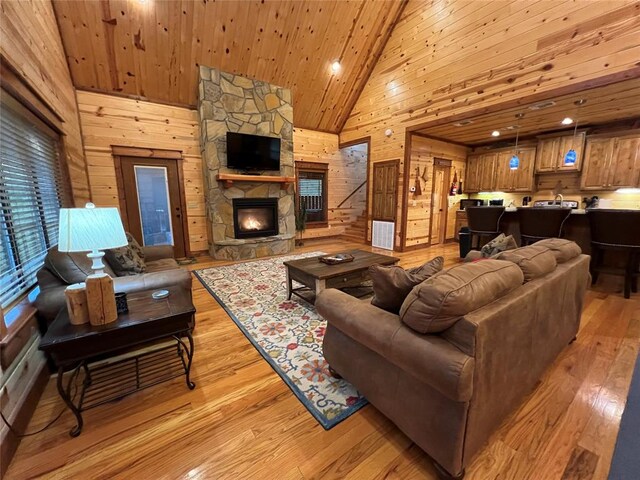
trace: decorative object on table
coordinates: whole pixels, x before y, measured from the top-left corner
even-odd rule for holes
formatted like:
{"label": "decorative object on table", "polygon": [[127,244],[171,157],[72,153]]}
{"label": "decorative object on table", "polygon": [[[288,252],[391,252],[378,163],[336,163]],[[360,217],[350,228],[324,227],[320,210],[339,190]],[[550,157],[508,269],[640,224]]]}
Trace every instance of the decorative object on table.
{"label": "decorative object on table", "polygon": [[308,258],[317,264],[315,257],[327,254],[318,251],[300,255],[294,255],[197,270],[193,273],[227,312],[233,321],[265,360],[318,422],[326,429],[330,429],[368,403],[348,381],[332,376],[323,355],[322,345],[326,323],[312,305],[302,300],[287,300],[287,292],[284,287],[286,272],[284,261]]}
{"label": "decorative object on table", "polygon": [[119,292],[115,294],[116,307],[118,315],[119,314],[126,313],[128,312],[128,308],[127,295],[125,292]]}
{"label": "decorative object on table", "polygon": [[69,320],[71,324],[78,325],[84,324],[89,322],[89,315],[86,291],[86,283],[77,283],[68,286],[65,290],[66,303],[69,316]]}
{"label": "decorative object on table", "polygon": [[422,195],[422,191],[420,179],[420,166],[416,167],[416,172],[414,196],[420,196]]}
{"label": "decorative object on table", "polygon": [[302,236],[306,228],[307,215],[306,200],[304,197],[299,197],[298,205],[295,210],[295,229],[299,236],[295,242],[296,246],[303,246],[304,244]]}
{"label": "decorative object on table", "polygon": [[340,254],[336,254],[328,256],[322,256],[318,258],[319,261],[329,265],[333,265],[351,262],[354,260],[354,256],[350,254],[342,253],[338,253]]}
{"label": "decorative object on table", "polygon": [[89,318],[92,325],[101,325],[113,322],[117,319],[117,312],[113,287],[113,281],[109,275],[104,272],[105,267],[102,261],[104,254],[103,250],[121,247],[128,243],[119,213],[117,208],[96,208],[94,204],[88,202],[85,208],[64,208],[60,210],[58,251],[63,252],[90,252],[86,255],[92,260],[93,273],[86,278],[86,290]]}
{"label": "decorative object on table", "polygon": [[454,175],[449,194],[450,196],[454,196],[458,194],[458,187],[457,172],[454,167]]}
{"label": "decorative object on table", "polygon": [[169,291],[164,289],[162,290],[154,291],[152,294],[152,298],[156,300],[166,298],[169,296]]}
{"label": "decorative object on table", "polygon": [[97,326],[108,324],[117,320],[118,316],[112,278],[106,273],[94,274],[88,276],[86,282],[86,292],[88,304],[89,320],[92,325]]}

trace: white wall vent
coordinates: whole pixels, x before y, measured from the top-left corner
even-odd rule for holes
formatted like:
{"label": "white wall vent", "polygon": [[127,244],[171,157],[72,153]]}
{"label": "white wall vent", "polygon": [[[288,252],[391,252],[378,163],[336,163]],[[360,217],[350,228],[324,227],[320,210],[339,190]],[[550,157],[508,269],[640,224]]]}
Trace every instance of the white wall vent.
{"label": "white wall vent", "polygon": [[375,247],[389,250],[393,250],[394,245],[395,227],[394,222],[373,221],[372,236],[372,246]]}

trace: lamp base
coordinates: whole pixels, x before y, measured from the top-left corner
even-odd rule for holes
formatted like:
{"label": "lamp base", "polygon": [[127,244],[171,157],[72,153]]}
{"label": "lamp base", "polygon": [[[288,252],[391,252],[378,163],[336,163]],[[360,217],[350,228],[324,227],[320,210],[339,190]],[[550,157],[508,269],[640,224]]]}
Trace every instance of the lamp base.
{"label": "lamp base", "polygon": [[113,322],[117,319],[117,310],[113,285],[113,281],[109,275],[104,273],[98,273],[87,276],[86,282],[86,292],[90,324],[95,325],[104,325]]}
{"label": "lamp base", "polygon": [[87,257],[93,262],[91,267],[95,274],[100,274],[104,273],[105,266],[102,260],[105,254],[104,252],[98,250],[94,250],[87,254]]}

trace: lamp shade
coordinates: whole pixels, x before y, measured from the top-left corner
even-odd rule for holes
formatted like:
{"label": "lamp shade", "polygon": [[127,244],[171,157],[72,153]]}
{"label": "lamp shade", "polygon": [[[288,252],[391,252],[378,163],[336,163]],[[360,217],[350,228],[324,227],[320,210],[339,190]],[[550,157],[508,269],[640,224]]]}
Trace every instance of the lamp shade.
{"label": "lamp shade", "polygon": [[85,252],[97,250],[102,250],[120,247],[128,244],[122,222],[117,208],[96,208],[91,204],[87,204],[87,208],[66,208],[60,209],[59,224],[59,239],[58,250],[62,252]]}

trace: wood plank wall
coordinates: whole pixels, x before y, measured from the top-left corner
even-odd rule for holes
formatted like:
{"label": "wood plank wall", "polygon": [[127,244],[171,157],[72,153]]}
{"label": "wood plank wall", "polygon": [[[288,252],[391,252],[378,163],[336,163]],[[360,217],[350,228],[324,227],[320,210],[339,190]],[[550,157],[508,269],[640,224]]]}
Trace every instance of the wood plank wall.
{"label": "wood plank wall", "polygon": [[111,149],[111,145],[176,150],[182,150],[190,250],[194,252],[207,251],[207,227],[206,223],[202,160],[200,150],[198,113],[194,110],[140,101],[119,97],[82,91],[78,91],[77,94],[90,182],[92,201],[99,206],[119,206],[115,167]]}
{"label": "wood plank wall", "polygon": [[[421,195],[409,192],[407,215],[407,225],[403,230],[407,232],[406,247],[413,247],[420,245],[428,245],[430,241],[430,231],[434,162],[435,157],[452,161],[451,174],[447,180],[444,188],[448,190],[453,179],[455,170],[458,175],[458,181],[463,176],[466,165],[466,159],[469,149],[463,146],[417,136],[413,136],[411,144],[410,179],[408,187],[416,186],[417,167],[421,176],[427,171],[427,182],[420,177]],[[449,198],[447,216],[446,239],[454,239],[455,212],[458,208],[461,196],[457,195]]]}
{"label": "wood plank wall", "polygon": [[306,129],[294,128],[294,161],[302,161],[328,163],[328,205],[329,227],[308,229],[302,237],[309,238],[330,236],[342,234],[347,226],[353,223],[359,215],[363,215],[366,199],[366,185],[345,203],[340,209],[336,207],[365,180],[367,157],[366,144],[350,147],[340,150],[338,143],[338,135]]}
{"label": "wood plank wall", "polygon": [[0,55],[26,84],[62,121],[63,141],[75,206],[82,206],[90,199],[90,195],[76,102],[75,93],[52,6],[50,1],[7,1],[2,3],[0,10],[0,29],[2,40],[0,44]]}
{"label": "wood plank wall", "polygon": [[[433,120],[447,118],[509,101],[515,102],[535,94],[554,94],[560,88],[585,88],[585,81],[596,86],[602,77],[617,75],[620,79],[638,75],[640,25],[637,21],[640,3],[626,0],[597,2],[597,8],[589,1],[527,1],[507,0],[487,2],[460,0],[429,2],[410,0],[400,18],[358,101],[352,111],[340,135],[342,142],[371,135],[370,161],[404,159],[405,133],[408,127],[416,127]],[[394,131],[390,138],[383,132],[390,127]],[[400,182],[399,199],[403,198],[403,186]],[[398,216],[403,215],[399,200]]]}

